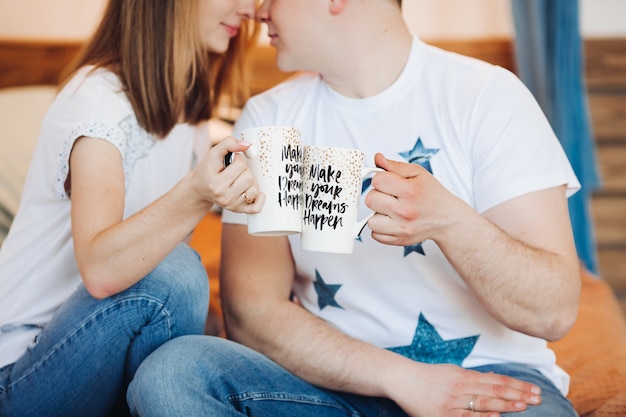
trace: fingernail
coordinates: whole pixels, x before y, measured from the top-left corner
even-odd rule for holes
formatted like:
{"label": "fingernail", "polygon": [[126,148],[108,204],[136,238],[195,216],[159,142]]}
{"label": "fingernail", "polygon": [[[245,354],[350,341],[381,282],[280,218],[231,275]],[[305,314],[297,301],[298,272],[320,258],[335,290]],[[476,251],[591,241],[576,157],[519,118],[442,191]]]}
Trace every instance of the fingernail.
{"label": "fingernail", "polygon": [[525,403],[523,402],[515,402],[514,404],[514,408],[521,410],[522,409],[525,407]]}
{"label": "fingernail", "polygon": [[540,400],[538,396],[531,396],[530,398],[530,402],[535,403],[539,403]]}
{"label": "fingernail", "polygon": [[247,146],[251,145],[251,143],[243,140],[241,140],[238,142],[242,145]]}
{"label": "fingernail", "polygon": [[542,393],[540,388],[535,386],[531,390],[531,392],[538,394]]}

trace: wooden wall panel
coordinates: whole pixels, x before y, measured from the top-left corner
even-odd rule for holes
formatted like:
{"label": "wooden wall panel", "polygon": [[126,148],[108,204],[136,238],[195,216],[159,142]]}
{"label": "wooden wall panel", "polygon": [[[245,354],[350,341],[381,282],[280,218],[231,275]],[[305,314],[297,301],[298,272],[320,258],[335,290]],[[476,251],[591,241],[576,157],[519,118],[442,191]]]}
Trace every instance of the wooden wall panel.
{"label": "wooden wall panel", "polygon": [[607,280],[615,291],[626,301],[626,281],[625,277],[626,265],[626,247],[621,248],[619,247],[607,247],[599,251],[598,257],[600,265],[600,269],[599,273],[602,278]]}
{"label": "wooden wall panel", "polygon": [[[0,88],[4,87],[34,84],[56,84],[63,69],[71,60],[81,46],[79,42],[26,40],[0,40]],[[467,55],[476,57],[512,70],[514,66],[511,40],[502,38],[488,38],[473,40],[433,40],[431,43],[442,48]],[[272,86],[293,74],[292,72],[282,72],[276,67],[275,60],[276,53],[273,47],[266,45],[260,45],[252,51],[249,64],[253,92],[258,93]]]}
{"label": "wooden wall panel", "polygon": [[4,40],[0,42],[0,88],[37,84],[45,84],[56,85],[62,72],[78,51],[82,43],[69,42],[24,41]]}
{"label": "wooden wall panel", "polygon": [[617,144],[600,145],[597,149],[598,165],[602,182],[601,191],[605,194],[626,194],[626,144],[617,143]]}
{"label": "wooden wall panel", "polygon": [[592,210],[595,218],[596,236],[600,250],[604,246],[610,247],[613,246],[626,246],[626,197],[622,196],[613,196],[598,194],[592,200]]}
{"label": "wooden wall panel", "polygon": [[[0,40],[0,87],[16,85],[15,80],[21,85],[25,82],[33,83],[38,81],[53,82],[57,79],[60,68],[70,60],[80,46],[81,42],[26,40],[6,40]],[[587,81],[590,88],[608,88],[626,85],[626,46],[623,39],[585,39],[585,45]],[[515,63],[512,40],[507,38],[486,38],[482,39],[444,40],[426,39],[433,45],[488,61],[515,71]],[[254,53],[252,68],[258,72],[252,76],[268,85],[274,81],[283,78],[284,74],[277,73],[273,57],[275,53],[271,46],[261,45]]]}
{"label": "wooden wall panel", "polygon": [[616,90],[609,92],[598,92],[590,89],[589,101],[589,105],[594,133],[594,135],[599,143],[604,142],[618,142],[623,140],[626,135],[626,84],[624,91]]}
{"label": "wooden wall panel", "polygon": [[584,55],[585,53],[585,70],[587,77],[587,85],[589,89],[606,89],[611,90],[616,88],[623,90],[626,86],[626,38],[595,38],[585,40]]}
{"label": "wooden wall panel", "polygon": [[596,234],[600,275],[611,284],[626,314],[626,38],[614,38],[612,39],[588,39],[585,43],[585,69],[593,131],[598,145],[598,158],[602,184],[601,189],[594,194],[592,200],[592,208]]}

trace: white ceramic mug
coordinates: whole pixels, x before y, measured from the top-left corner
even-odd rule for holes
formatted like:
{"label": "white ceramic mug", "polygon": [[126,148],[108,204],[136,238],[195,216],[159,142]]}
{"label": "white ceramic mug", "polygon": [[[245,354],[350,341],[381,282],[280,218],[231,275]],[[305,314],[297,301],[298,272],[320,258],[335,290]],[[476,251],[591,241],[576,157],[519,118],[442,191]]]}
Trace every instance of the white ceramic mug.
{"label": "white ceramic mug", "polygon": [[363,179],[370,174],[381,171],[381,169],[364,167],[364,153],[357,149],[330,147],[305,146],[304,151],[302,176],[303,188],[301,246],[302,250],[341,253],[352,253],[355,240],[373,214],[358,222],[358,211]]}
{"label": "white ceramic mug", "polygon": [[239,138],[252,144],[245,154],[247,158],[247,164],[257,179],[260,190],[267,196],[262,210],[257,214],[248,214],[248,231],[250,235],[265,236],[278,236],[299,233],[301,229],[302,182],[301,178],[302,156],[301,133],[297,128],[288,126],[262,126],[245,129],[241,133]]}

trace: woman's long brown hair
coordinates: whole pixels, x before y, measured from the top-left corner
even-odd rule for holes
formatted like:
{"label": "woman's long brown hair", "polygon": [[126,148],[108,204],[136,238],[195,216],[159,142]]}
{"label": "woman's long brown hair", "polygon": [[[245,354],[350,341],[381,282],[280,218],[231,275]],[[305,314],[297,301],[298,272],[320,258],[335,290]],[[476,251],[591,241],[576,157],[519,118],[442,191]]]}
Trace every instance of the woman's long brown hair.
{"label": "woman's long brown hair", "polygon": [[237,37],[231,39],[228,51],[224,54],[208,53],[200,37],[199,0],[109,0],[100,23],[91,38],[86,44],[66,72],[65,82],[80,68],[86,65],[106,68],[117,74],[120,79],[140,125],[147,131],[160,137],[166,136],[181,119],[191,124],[196,124],[209,119],[225,97],[231,105],[242,105],[248,95],[244,58],[247,50],[255,40],[257,32],[254,21],[244,21]]}

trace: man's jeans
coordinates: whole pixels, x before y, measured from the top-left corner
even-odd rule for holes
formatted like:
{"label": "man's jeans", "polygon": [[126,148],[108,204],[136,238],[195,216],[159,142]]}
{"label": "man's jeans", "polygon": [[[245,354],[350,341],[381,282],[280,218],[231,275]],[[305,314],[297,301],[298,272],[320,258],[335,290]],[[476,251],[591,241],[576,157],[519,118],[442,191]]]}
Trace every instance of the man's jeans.
{"label": "man's jeans", "polygon": [[[240,416],[269,417],[293,416],[304,417],[408,417],[394,402],[386,399],[366,397],[320,389],[296,377],[264,356],[245,347],[227,340],[206,336],[186,336],[169,342],[158,349],[141,365],[129,387],[127,398],[133,416],[150,417]],[[503,415],[521,417],[573,417],[577,416],[571,405],[551,383],[538,372],[519,365],[500,365],[479,368],[475,370],[486,372],[492,371],[535,383],[541,387],[543,403],[539,406],[530,406],[526,411]]]}
{"label": "man's jeans", "polygon": [[140,364],[150,353],[169,340],[181,335],[202,334],[208,308],[208,281],[205,270],[196,252],[184,244],[180,244],[153,271],[137,284],[120,294],[101,300],[91,297],[82,285],[60,308],[50,323],[46,325],[26,353],[15,363],[0,370],[0,413],[1,417],[48,416],[70,417],[128,415],[125,399],[126,388]]}

